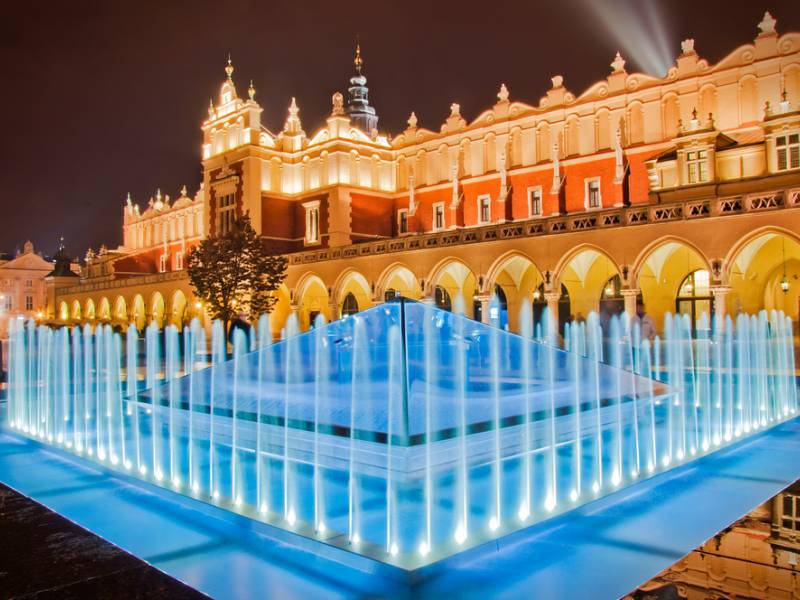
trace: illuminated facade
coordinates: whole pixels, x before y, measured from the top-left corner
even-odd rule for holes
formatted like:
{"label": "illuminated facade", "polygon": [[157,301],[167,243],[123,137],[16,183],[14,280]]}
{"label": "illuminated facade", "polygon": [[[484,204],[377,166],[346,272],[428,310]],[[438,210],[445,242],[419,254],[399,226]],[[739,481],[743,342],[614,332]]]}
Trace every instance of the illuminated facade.
{"label": "illuminated facade", "polygon": [[684,598],[688,600],[725,599],[729,598],[792,599],[800,597],[800,570],[797,565],[800,558],[800,482],[795,484],[729,527],[628,596],[626,600],[653,598]]}
{"label": "illuminated facade", "polygon": [[47,303],[45,278],[53,271],[53,263],[35,251],[32,243],[28,240],[24,245],[22,251],[17,253],[14,257],[0,259],[0,340],[6,340],[8,336],[8,319],[20,316],[32,319],[43,318]]}
{"label": "illuminated facade", "polygon": [[800,283],[800,33],[779,34],[768,12],[758,25],[758,35],[713,66],[696,53],[693,40],[685,40],[675,64],[663,79],[626,71],[624,59],[617,54],[606,77],[578,95],[568,90],[562,76],[555,76],[547,93],[535,105],[513,100],[503,84],[492,107],[468,122],[455,102],[439,130],[424,129],[412,112],[406,130],[393,137],[377,131],[378,115],[369,102],[360,52],[346,97],[336,92],[326,126],[307,136],[294,98],[282,130],[275,132],[264,126],[253,86],[240,98],[229,62],[219,96],[202,125],[203,180],[196,195],[143,211],[126,202],[124,246],[101,257],[92,255],[80,284],[59,288],[48,315],[55,320],[78,322],[103,301],[111,308],[99,317],[116,322],[182,322],[203,310],[195,302],[180,257],[202,236],[226,230],[234,217],[247,212],[268,248],[289,255],[290,268],[271,319],[276,336],[292,311],[306,328],[318,313],[330,319],[375,305],[394,292],[452,307],[461,295],[467,315],[487,320],[491,295],[499,295],[511,329],[516,329],[518,305],[527,297],[539,311],[547,304],[565,319],[594,310],[633,312],[639,295],[657,322],[666,311],[719,312],[780,308],[797,318]]}

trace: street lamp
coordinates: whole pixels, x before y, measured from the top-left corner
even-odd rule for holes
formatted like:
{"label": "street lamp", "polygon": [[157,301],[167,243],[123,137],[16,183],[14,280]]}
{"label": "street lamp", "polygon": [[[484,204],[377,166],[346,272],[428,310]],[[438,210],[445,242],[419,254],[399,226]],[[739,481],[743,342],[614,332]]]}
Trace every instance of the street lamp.
{"label": "street lamp", "polygon": [[783,275],[780,281],[780,288],[784,293],[788,293],[790,286],[790,284],[786,274],[786,268],[785,245],[785,238],[782,238],[782,246],[783,268]]}

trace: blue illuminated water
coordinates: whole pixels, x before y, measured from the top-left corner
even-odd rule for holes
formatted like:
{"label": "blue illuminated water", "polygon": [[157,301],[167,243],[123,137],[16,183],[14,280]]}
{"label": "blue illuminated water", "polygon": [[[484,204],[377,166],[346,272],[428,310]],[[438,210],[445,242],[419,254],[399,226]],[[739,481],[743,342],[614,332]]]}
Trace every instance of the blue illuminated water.
{"label": "blue illuminated water", "polygon": [[317,540],[410,570],[567,510],[779,422],[797,412],[790,322],[778,313],[738,317],[738,323],[701,321],[695,334],[687,317],[667,317],[664,340],[640,340],[636,324],[613,318],[608,331],[602,331],[596,316],[568,327],[561,341],[550,323],[543,324],[543,339],[532,339],[533,323],[523,318],[523,337],[421,304],[403,301],[383,305],[299,335],[291,320],[283,341],[271,344],[263,320],[260,335],[249,338],[238,329],[228,349],[220,326],[213,329],[209,367],[205,335],[196,323],[181,334],[171,326],[163,335],[153,326],[146,332],[145,364],[139,364],[136,330],[131,329],[125,343],[107,327],[56,330],[19,325],[12,334],[9,420],[15,429],[136,477]]}

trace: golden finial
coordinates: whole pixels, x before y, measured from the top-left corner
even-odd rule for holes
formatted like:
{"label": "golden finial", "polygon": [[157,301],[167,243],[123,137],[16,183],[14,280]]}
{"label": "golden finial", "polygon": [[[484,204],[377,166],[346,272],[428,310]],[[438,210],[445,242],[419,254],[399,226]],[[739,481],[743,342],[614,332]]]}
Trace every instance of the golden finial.
{"label": "golden finial", "polygon": [[248,89],[248,93],[250,100],[254,100],[255,99],[256,91],[253,84],[253,80],[251,78],[250,82],[250,85]]}
{"label": "golden finial", "polygon": [[356,52],[354,60],[354,64],[356,68],[359,73],[363,65],[363,60],[361,56],[360,43],[357,43]]}
{"label": "golden finial", "polygon": [[228,54],[228,58],[226,68],[225,66],[225,71],[227,75],[228,80],[231,80],[233,71],[234,71],[234,67],[233,67],[230,54]]}

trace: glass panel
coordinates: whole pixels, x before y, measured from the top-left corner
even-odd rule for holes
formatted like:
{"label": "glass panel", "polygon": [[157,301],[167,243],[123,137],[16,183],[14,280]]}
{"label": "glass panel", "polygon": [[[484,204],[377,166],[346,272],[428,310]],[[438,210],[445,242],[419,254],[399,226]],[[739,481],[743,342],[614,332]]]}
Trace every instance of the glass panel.
{"label": "glass panel", "polygon": [[708,315],[710,318],[711,312],[711,300],[707,299],[700,300],[695,300],[695,318],[699,320],[703,314]]}
{"label": "glass panel", "polygon": [[710,295],[710,281],[709,272],[706,270],[699,270],[694,272],[694,296],[705,296]]}

